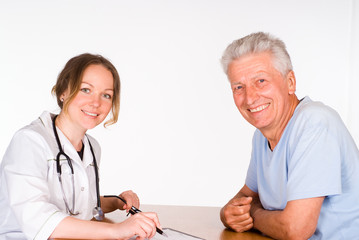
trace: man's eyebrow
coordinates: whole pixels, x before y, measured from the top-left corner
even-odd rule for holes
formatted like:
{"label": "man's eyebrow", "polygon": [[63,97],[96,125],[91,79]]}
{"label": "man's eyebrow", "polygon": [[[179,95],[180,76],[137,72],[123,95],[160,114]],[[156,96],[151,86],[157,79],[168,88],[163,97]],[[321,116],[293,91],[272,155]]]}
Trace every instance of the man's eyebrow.
{"label": "man's eyebrow", "polygon": [[242,84],[241,82],[237,81],[230,84],[232,85],[230,86]]}
{"label": "man's eyebrow", "polygon": [[[254,79],[262,77],[268,74],[267,73],[266,71],[260,71],[255,73],[251,76],[250,75],[250,79]],[[234,82],[230,84],[233,85],[243,84],[242,82],[238,81]]]}

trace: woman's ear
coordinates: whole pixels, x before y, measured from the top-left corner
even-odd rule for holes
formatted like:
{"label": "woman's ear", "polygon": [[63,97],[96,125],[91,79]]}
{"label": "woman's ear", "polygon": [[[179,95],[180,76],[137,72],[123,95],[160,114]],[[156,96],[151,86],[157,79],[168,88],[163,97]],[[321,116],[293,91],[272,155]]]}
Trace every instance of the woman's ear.
{"label": "woman's ear", "polygon": [[68,96],[69,94],[68,95],[68,90],[65,91],[65,92],[61,94],[60,99],[61,102],[64,102]]}

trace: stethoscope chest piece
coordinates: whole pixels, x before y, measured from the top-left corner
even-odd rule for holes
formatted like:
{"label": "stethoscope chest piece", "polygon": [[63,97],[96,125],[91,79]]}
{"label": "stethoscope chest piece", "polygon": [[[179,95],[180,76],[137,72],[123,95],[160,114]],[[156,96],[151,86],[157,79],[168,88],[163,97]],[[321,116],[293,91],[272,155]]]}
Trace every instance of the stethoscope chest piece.
{"label": "stethoscope chest piece", "polygon": [[102,207],[95,207],[93,210],[93,215],[96,220],[101,221],[104,219],[104,214],[102,209],[100,208]]}

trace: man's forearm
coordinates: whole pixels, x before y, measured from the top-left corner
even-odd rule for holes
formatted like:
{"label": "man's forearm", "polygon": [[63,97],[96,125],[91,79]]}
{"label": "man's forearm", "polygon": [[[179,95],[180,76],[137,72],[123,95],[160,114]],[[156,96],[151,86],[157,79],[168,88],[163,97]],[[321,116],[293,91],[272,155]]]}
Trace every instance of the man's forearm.
{"label": "man's forearm", "polygon": [[303,219],[303,214],[294,213],[290,211],[283,210],[275,211],[265,210],[262,206],[258,198],[254,198],[252,202],[250,213],[253,219],[253,227],[263,233],[276,239],[284,239],[288,240],[295,239],[307,239],[311,237],[314,232],[316,225],[312,225],[315,223],[308,223],[304,217]]}
{"label": "man's forearm", "polygon": [[280,216],[280,211],[270,211],[263,209],[261,205],[256,203],[254,205],[252,202],[251,211],[251,215],[253,219],[253,227],[263,233],[276,239],[288,239],[288,235],[286,229],[286,223],[282,222]]}

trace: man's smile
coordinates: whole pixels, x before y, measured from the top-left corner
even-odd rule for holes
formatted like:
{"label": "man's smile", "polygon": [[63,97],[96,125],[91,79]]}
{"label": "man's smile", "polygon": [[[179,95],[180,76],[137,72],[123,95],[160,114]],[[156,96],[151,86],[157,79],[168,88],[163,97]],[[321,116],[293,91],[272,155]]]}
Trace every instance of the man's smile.
{"label": "man's smile", "polygon": [[258,112],[263,110],[267,108],[270,104],[268,103],[269,104],[265,104],[260,106],[253,109],[249,109],[251,108],[247,109],[252,113]]}

